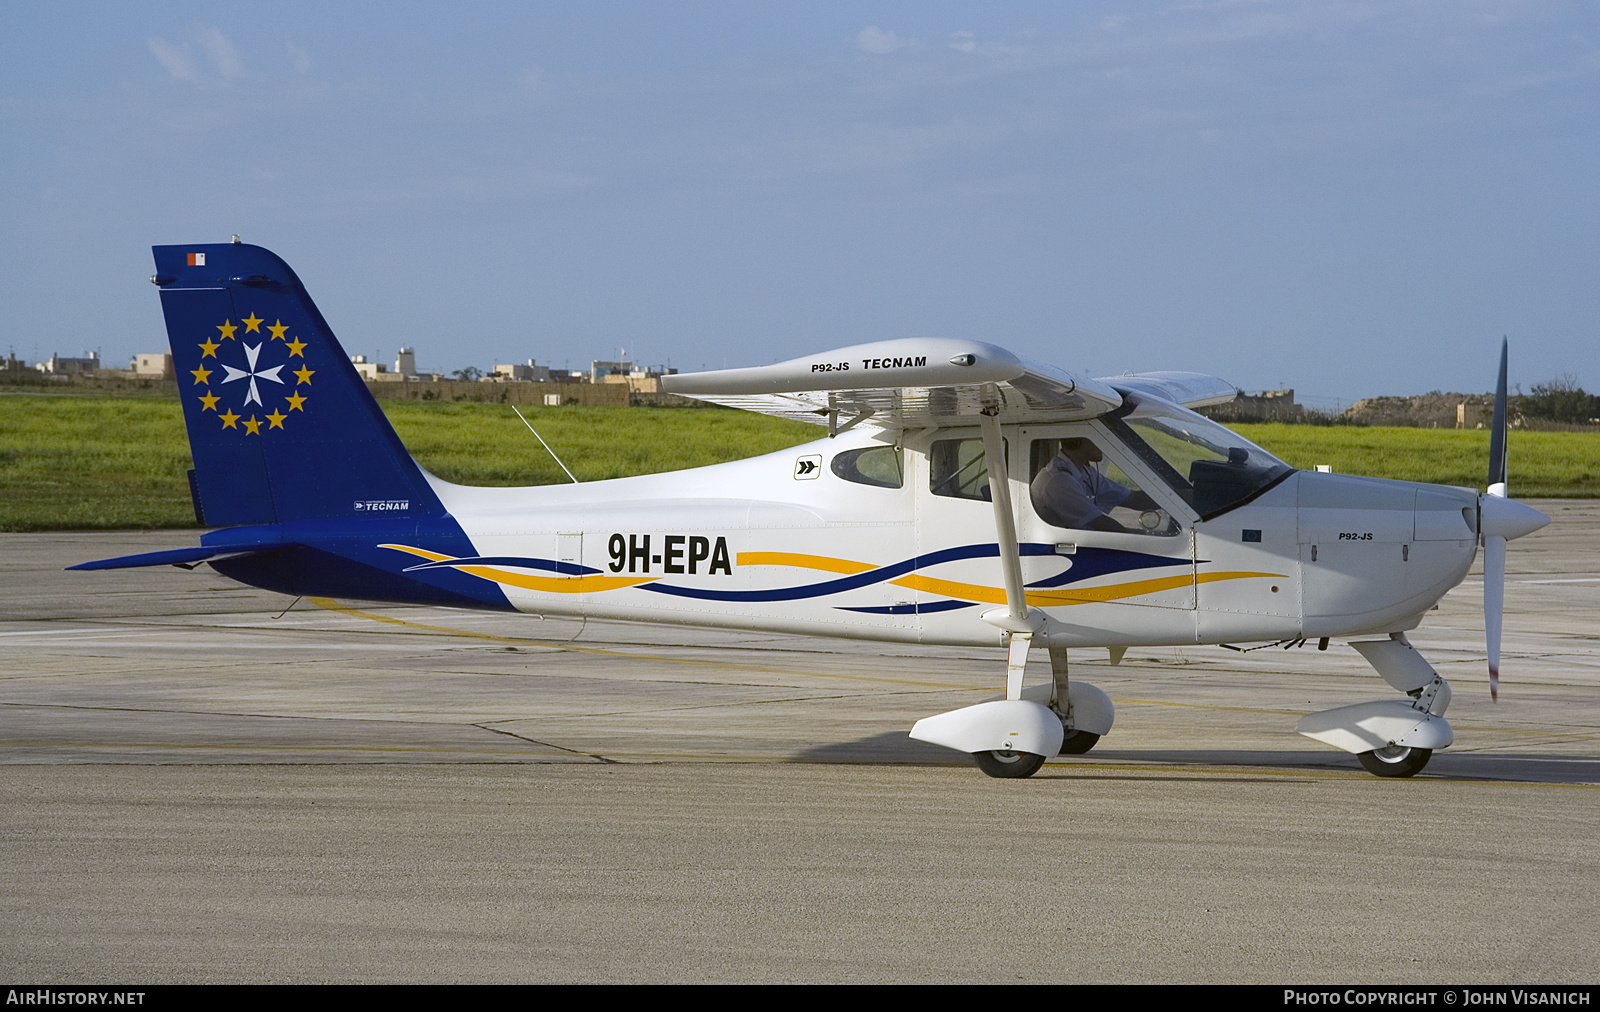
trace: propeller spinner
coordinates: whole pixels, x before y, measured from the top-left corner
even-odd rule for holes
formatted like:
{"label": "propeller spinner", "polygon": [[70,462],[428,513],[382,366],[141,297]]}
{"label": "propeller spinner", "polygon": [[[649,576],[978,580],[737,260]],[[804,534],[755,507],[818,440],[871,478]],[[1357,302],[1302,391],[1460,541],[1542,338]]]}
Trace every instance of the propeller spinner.
{"label": "propeller spinner", "polygon": [[1499,661],[1503,614],[1506,542],[1537,530],[1548,524],[1551,519],[1539,511],[1509,498],[1506,451],[1507,433],[1507,378],[1508,344],[1503,338],[1493,413],[1489,465],[1486,491],[1480,498],[1479,530],[1484,548],[1484,607],[1490,689],[1492,699],[1498,699]]}

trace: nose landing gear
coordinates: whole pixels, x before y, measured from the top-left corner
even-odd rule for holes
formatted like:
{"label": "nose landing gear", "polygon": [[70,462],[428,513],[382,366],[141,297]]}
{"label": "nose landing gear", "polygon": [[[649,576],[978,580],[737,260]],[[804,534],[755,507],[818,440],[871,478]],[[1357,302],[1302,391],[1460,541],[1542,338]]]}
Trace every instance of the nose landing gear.
{"label": "nose landing gear", "polygon": [[1351,644],[1391,686],[1405,693],[1407,698],[1374,700],[1305,715],[1296,728],[1299,733],[1355,754],[1365,770],[1379,777],[1398,778],[1414,776],[1424,768],[1435,749],[1449,746],[1454,734],[1443,716],[1452,697],[1449,686],[1408,642],[1402,632],[1383,640],[1356,641]]}

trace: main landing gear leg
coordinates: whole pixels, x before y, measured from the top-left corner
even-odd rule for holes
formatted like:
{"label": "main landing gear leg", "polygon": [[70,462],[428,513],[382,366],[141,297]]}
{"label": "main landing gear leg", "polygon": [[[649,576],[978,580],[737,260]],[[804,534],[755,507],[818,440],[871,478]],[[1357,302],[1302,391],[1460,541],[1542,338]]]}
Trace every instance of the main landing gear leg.
{"label": "main landing gear leg", "polygon": [[998,554],[1006,591],[1006,607],[985,612],[979,618],[1008,634],[1006,699],[982,703],[917,721],[910,737],[970,753],[985,774],[999,778],[1026,778],[1036,773],[1048,756],[1086,752],[1112,727],[1113,705],[1104,692],[1085,682],[1067,686],[1065,649],[1051,649],[1053,678],[1046,706],[1044,692],[1023,694],[1023,674],[1031,641],[1048,625],[1042,612],[1027,603],[1003,441],[997,417],[1000,408],[998,391],[991,386],[984,392],[984,406],[979,417],[994,514]]}
{"label": "main landing gear leg", "polygon": [[1022,778],[1034,775],[1048,756],[1058,754],[1064,734],[1061,719],[1049,706],[1022,698],[1023,673],[1032,638],[1045,626],[1044,615],[1027,604],[1011,499],[1004,444],[997,416],[1001,409],[999,391],[991,385],[983,389],[980,421],[996,531],[998,555],[1006,591],[1006,608],[985,612],[980,618],[1008,634],[1006,699],[983,703],[918,721],[911,731],[911,737],[970,753],[984,774],[1001,778]]}
{"label": "main landing gear leg", "polygon": [[1059,755],[1076,755],[1088,753],[1100,740],[1101,735],[1076,727],[1072,703],[1073,699],[1070,686],[1067,651],[1065,647],[1050,647],[1048,651],[1051,664],[1052,678],[1052,689],[1051,706],[1063,720],[1064,736]]}

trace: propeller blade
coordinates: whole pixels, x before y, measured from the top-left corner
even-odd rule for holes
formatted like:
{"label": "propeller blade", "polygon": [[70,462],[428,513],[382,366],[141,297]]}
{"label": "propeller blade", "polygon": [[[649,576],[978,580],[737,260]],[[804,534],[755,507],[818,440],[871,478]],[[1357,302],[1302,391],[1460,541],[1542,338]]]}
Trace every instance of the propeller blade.
{"label": "propeller blade", "polygon": [[1503,610],[1506,534],[1483,521],[1493,519],[1493,510],[1484,508],[1485,504],[1493,506],[1508,496],[1506,445],[1508,432],[1507,405],[1508,338],[1503,337],[1493,410],[1486,496],[1480,499],[1480,531],[1483,535],[1484,555],[1484,608],[1487,654],[1491,700],[1497,703]]}
{"label": "propeller blade", "polygon": [[1501,635],[1502,629],[1506,538],[1494,535],[1486,535],[1484,539],[1484,606],[1490,691],[1492,701],[1497,701],[1499,676]]}
{"label": "propeller blade", "polygon": [[1508,422],[1507,417],[1507,381],[1508,341],[1503,337],[1496,391],[1493,410],[1490,453],[1487,487],[1489,495],[1508,496],[1506,448]]}
{"label": "propeller blade", "polygon": [[1507,401],[1508,341],[1503,337],[1493,413],[1487,491],[1479,500],[1479,527],[1484,549],[1484,612],[1491,699],[1497,701],[1499,676],[1505,577],[1506,541],[1537,531],[1551,521],[1541,512],[1508,498],[1507,438],[1508,434]]}

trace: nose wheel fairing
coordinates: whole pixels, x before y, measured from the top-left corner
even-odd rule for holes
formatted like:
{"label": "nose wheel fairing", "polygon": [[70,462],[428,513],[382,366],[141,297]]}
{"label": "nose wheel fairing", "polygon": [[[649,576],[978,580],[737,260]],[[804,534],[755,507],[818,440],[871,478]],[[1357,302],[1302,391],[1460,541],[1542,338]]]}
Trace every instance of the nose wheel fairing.
{"label": "nose wheel fairing", "polygon": [[1354,754],[1389,748],[1424,748],[1430,751],[1446,747],[1453,742],[1453,730],[1442,717],[1419,711],[1411,700],[1383,699],[1352,704],[1307,715],[1296,725],[1298,733]]}
{"label": "nose wheel fairing", "polygon": [[1351,643],[1388,683],[1407,697],[1372,700],[1307,714],[1296,727],[1298,733],[1359,756],[1365,769],[1383,777],[1411,776],[1422,769],[1433,751],[1451,745],[1454,731],[1443,717],[1452,696],[1449,685],[1408,642],[1403,633],[1394,633],[1387,639]]}

